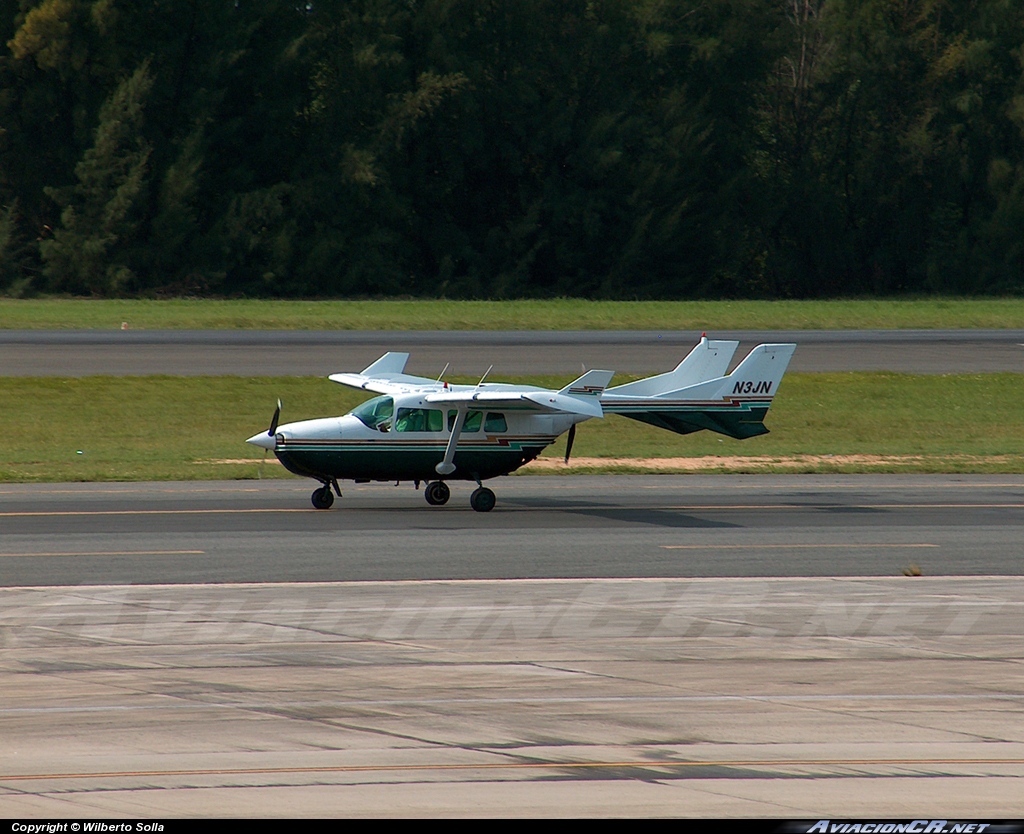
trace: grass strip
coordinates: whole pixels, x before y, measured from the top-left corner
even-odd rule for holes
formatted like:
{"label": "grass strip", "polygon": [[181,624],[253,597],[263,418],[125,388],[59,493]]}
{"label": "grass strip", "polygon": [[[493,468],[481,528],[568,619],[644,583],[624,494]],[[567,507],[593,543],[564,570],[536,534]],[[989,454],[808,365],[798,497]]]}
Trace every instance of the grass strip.
{"label": "grass strip", "polygon": [[1015,329],[1024,327],[1024,298],[963,299],[951,298],[808,301],[652,301],[648,302],[590,301],[575,299],[488,301],[409,300],[311,301],[174,299],[168,300],[28,299],[0,299],[0,329],[119,329],[124,322],[130,329],[385,330],[698,330],[939,329]]}
{"label": "grass strip", "polygon": [[[1024,473],[1024,411],[1018,404],[1024,374],[925,376],[861,372],[787,375],[766,422],[772,434],[740,442],[707,432],[680,436],[616,416],[581,424],[573,453],[587,471],[687,471],[691,466],[664,467],[663,459],[706,459],[698,471]],[[264,464],[262,452],[243,441],[269,424],[276,398],[284,400],[283,422],[343,413],[368,397],[319,378],[152,377],[0,378],[0,391],[7,405],[0,482],[25,482],[241,479],[289,477],[272,459]],[[561,378],[521,378],[515,381],[549,386],[565,384]],[[542,456],[555,461],[564,454],[564,437]],[[540,471],[581,471],[554,465]]]}

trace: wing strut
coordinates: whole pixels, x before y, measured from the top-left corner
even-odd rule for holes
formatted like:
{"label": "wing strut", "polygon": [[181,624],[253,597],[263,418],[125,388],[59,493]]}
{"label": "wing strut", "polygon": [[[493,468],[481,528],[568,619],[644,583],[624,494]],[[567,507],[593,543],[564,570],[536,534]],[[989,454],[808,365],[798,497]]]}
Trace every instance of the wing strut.
{"label": "wing strut", "polygon": [[453,460],[458,440],[460,436],[467,416],[468,410],[460,407],[457,411],[456,421],[452,429],[443,460],[435,466],[435,471],[442,476],[446,476],[452,474],[456,469]]}

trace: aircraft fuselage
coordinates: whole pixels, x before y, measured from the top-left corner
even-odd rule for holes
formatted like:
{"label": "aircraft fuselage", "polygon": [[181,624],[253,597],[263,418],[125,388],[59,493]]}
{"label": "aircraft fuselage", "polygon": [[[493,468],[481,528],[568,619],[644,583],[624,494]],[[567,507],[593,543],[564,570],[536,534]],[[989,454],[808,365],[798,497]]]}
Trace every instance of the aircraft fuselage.
{"label": "aircraft fuselage", "polygon": [[[381,396],[367,402],[348,415],[290,423],[278,427],[272,448],[280,462],[292,473],[319,479],[401,481],[437,479],[436,467],[444,459],[457,409],[433,407],[417,396],[399,397]],[[510,473],[535,458],[575,421],[572,415],[546,414],[506,409],[469,409],[454,458],[455,471],[446,477],[459,480],[483,480]]]}

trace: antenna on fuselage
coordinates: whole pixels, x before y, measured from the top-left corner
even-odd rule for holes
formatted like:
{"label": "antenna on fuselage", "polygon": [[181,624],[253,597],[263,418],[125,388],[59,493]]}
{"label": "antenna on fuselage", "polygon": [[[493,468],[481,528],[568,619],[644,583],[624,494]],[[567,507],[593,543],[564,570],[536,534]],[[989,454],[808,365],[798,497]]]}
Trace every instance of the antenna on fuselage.
{"label": "antenna on fuselage", "polygon": [[487,377],[493,368],[493,363],[483,375],[478,383],[476,387],[480,387],[484,382]]}
{"label": "antenna on fuselage", "polygon": [[450,362],[448,362],[444,367],[444,368],[439,375],[437,379],[437,381],[441,381],[450,366]]}

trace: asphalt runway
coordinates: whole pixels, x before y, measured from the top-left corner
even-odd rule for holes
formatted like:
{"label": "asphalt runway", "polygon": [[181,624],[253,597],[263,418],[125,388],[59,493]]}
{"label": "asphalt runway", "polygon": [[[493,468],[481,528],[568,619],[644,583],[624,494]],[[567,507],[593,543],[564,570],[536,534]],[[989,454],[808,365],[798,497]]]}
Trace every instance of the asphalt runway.
{"label": "asphalt runway", "polygon": [[927,576],[1024,575],[1024,476],[655,476],[513,476],[489,481],[499,501],[489,514],[474,513],[467,504],[471,485],[453,481],[451,502],[431,508],[410,484],[342,485],[344,496],[328,511],[313,510],[308,499],[315,482],[302,480],[222,483],[17,485],[0,486],[0,585],[9,586],[254,582],[295,582],[706,577],[897,576],[914,564]]}
{"label": "asphalt runway", "polygon": [[[390,349],[411,352],[409,368],[412,373],[437,376],[448,363],[452,375],[481,375],[493,364],[493,375],[579,374],[582,367],[611,369],[624,374],[648,374],[671,369],[700,338],[701,330],[656,331],[436,331],[432,332],[304,331],[0,331],[0,376],[168,375],[325,376],[336,372],[361,370]],[[1024,330],[961,330],[957,331],[713,331],[710,337],[741,341],[734,363],[739,361],[749,349],[762,342],[796,342],[799,347],[789,368],[801,372],[880,370],[914,374],[1024,372]]]}

